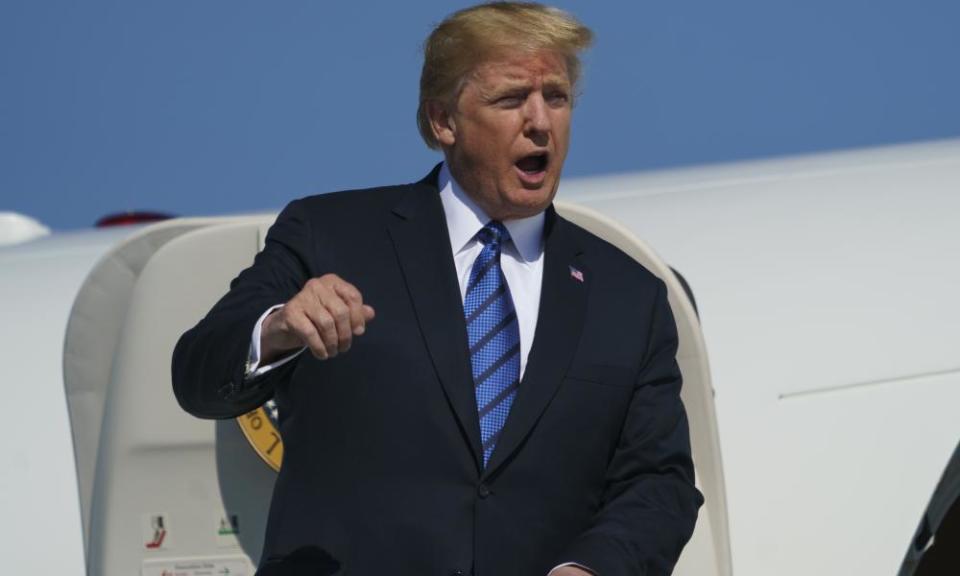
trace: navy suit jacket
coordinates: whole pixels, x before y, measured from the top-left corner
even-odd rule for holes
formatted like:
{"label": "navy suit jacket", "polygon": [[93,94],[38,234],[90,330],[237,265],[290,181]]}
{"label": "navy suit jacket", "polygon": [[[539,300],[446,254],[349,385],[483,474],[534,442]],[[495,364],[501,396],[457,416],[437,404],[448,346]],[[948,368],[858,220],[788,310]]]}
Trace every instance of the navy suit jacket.
{"label": "navy suit jacket", "polygon": [[[681,376],[676,363],[677,335],[663,282],[619,250],[548,210],[545,228],[545,264],[538,322],[524,378],[490,463],[483,468],[480,435],[460,293],[434,172],[419,183],[307,197],[288,204],[268,233],[264,249],[202,321],[180,338],[173,359],[173,386],[181,406],[199,417],[236,417],[275,396],[285,451],[271,506],[261,566],[307,547],[320,549],[338,562],[342,574],[358,576],[386,573],[404,575],[543,576],[560,562],[578,562],[605,576],[668,574],[693,530],[702,497],[694,486],[687,420],[680,398]],[[322,362],[309,354],[244,384],[244,367],[253,325],[266,308],[295,296],[307,279],[334,272],[355,285],[378,314],[347,354]]]}

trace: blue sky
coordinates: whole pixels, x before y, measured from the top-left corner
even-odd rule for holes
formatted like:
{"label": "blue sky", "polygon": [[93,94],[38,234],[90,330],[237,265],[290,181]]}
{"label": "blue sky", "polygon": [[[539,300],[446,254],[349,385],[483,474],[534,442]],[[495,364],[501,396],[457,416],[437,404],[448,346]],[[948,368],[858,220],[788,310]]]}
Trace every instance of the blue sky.
{"label": "blue sky", "polygon": [[[291,198],[328,190],[418,180],[440,157],[420,143],[415,124],[421,43],[435,22],[468,2],[394,2],[332,3],[315,1],[187,0],[138,1],[0,0],[0,209],[26,213],[57,229],[87,227],[102,215],[129,209],[158,210],[180,215],[214,214],[279,208]],[[582,96],[574,115],[573,141],[565,175],[581,176],[960,136],[960,3],[955,0],[816,0],[652,1],[644,2],[557,2],[595,30],[597,42],[587,56]]]}

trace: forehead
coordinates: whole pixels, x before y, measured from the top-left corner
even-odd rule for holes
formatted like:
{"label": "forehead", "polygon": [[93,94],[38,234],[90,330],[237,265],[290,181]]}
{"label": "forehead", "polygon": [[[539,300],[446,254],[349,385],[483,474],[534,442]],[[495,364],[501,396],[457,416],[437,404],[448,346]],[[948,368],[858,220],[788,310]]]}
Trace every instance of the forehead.
{"label": "forehead", "polygon": [[569,79],[566,60],[562,55],[554,52],[539,52],[531,54],[504,55],[490,58],[477,65],[468,77],[468,82],[472,80],[481,85],[516,84],[524,84],[537,82],[569,84]]}

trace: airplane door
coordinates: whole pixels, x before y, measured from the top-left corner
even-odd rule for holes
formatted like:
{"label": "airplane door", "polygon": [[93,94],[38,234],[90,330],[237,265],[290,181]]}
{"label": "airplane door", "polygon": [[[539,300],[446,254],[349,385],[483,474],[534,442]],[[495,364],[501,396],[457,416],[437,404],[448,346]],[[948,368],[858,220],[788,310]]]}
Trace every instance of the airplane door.
{"label": "airplane door", "polygon": [[258,459],[247,443],[236,421],[199,420],[182,411],[173,396],[170,378],[170,357],[178,336],[196,322],[228,288],[231,278],[251,263],[260,246],[260,233],[275,217],[170,220],[149,228],[115,248],[91,273],[75,300],[65,343],[64,375],[77,455],[88,574],[102,576],[138,574],[142,576],[220,574],[252,576],[259,554],[275,473]]}
{"label": "airplane door", "polygon": [[679,339],[678,361],[684,380],[682,396],[690,425],[691,442],[698,486],[705,498],[692,539],[684,550],[674,572],[675,576],[729,576],[732,571],[724,481],[712,387],[706,349],[695,307],[682,282],[669,266],[658,257],[652,249],[617,222],[593,210],[574,204],[557,202],[556,207],[559,214],[621,249],[663,280],[668,288],[669,300],[677,324]]}

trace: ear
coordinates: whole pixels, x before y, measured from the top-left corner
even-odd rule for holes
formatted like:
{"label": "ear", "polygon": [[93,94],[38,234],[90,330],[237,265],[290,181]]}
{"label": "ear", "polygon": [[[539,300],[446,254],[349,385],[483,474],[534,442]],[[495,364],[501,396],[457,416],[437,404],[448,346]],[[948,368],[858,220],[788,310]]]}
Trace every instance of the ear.
{"label": "ear", "polygon": [[429,101],[427,104],[427,114],[433,134],[442,147],[450,147],[454,145],[456,140],[456,127],[455,120],[452,113],[448,110],[447,106],[437,101]]}

